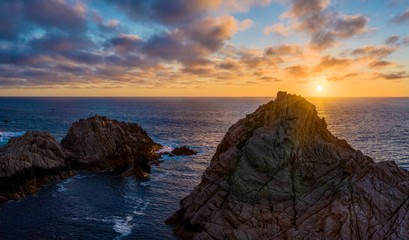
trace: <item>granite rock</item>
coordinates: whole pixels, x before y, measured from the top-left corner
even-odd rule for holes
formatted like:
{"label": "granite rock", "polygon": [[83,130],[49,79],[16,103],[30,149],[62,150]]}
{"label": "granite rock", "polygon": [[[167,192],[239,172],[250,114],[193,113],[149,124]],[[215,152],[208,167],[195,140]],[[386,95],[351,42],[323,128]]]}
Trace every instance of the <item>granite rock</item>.
{"label": "granite rock", "polygon": [[153,141],[143,129],[137,123],[129,123],[113,120],[100,116],[95,116],[87,119],[83,119],[73,123],[67,134],[63,139],[61,143],[64,148],[67,149],[67,157],[72,164],[77,168],[89,170],[105,171],[112,170],[121,172],[126,171],[131,171],[141,178],[147,177],[150,172],[150,164],[158,159],[159,156],[155,152],[162,147]]}
{"label": "granite rock", "polygon": [[399,168],[393,161],[377,162],[353,148],[344,140],[338,139],[330,133],[324,119],[319,117],[314,106],[300,96],[279,92],[275,101],[261,106],[253,113],[240,120],[230,128],[219,145],[199,184],[181,203],[180,209],[167,219],[166,223],[174,225],[174,234],[182,239],[409,239],[409,172]]}
{"label": "granite rock", "polygon": [[10,139],[8,143],[0,152],[0,198],[4,200],[7,199],[17,199],[23,197],[27,194],[36,192],[40,186],[50,181],[62,179],[74,174],[65,161],[66,156],[64,151],[57,140],[49,132],[40,132],[28,131],[22,136]]}

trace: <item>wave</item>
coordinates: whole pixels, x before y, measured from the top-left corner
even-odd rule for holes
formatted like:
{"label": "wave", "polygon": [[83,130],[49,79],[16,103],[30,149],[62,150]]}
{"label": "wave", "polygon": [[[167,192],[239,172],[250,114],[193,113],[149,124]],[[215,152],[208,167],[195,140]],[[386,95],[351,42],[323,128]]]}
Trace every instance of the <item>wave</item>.
{"label": "wave", "polygon": [[163,144],[162,148],[157,151],[156,152],[160,154],[161,153],[169,152],[170,153],[174,148],[170,146],[164,145]]}
{"label": "wave", "polygon": [[121,235],[115,238],[115,240],[117,240],[121,239],[126,236],[130,235],[132,232],[132,227],[134,226],[131,222],[133,219],[133,217],[129,215],[124,219],[113,219],[114,227],[113,225],[113,230]]}
{"label": "wave", "polygon": [[133,207],[134,211],[132,212],[136,215],[145,215],[145,211],[148,206],[150,205],[150,201],[143,201],[139,200],[136,206]]}
{"label": "wave", "polygon": [[25,131],[16,132],[0,131],[0,145],[6,144],[9,140],[10,138],[19,136],[24,135]]}

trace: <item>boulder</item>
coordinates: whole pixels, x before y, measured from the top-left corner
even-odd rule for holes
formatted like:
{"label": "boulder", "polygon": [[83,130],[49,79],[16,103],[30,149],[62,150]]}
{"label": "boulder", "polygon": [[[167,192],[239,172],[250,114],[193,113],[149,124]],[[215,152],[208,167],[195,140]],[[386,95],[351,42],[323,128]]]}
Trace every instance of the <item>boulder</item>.
{"label": "boulder", "polygon": [[0,151],[0,199],[6,200],[9,199],[17,199],[23,197],[27,194],[36,192],[40,186],[49,181],[62,179],[74,174],[69,168],[65,161],[65,153],[56,139],[49,132],[38,132],[28,131],[23,136],[11,138],[7,145]]}
{"label": "boulder", "polygon": [[71,125],[67,135],[63,139],[61,143],[64,148],[67,149],[67,158],[76,168],[96,171],[105,171],[112,170],[121,172],[126,171],[133,171],[138,177],[145,178],[150,171],[150,163],[156,161],[159,156],[155,153],[161,146],[153,141],[141,127],[135,123],[127,123],[109,119],[101,116],[95,116],[87,119],[83,119]]}
{"label": "boulder", "polygon": [[338,139],[329,132],[324,119],[318,116],[315,107],[300,96],[279,92],[276,100],[261,106],[253,113],[240,120],[230,128],[219,145],[208,167],[204,173],[201,182],[180,204],[180,209],[167,219],[167,224],[174,224],[174,234],[182,239],[409,239],[409,172],[400,168],[393,162],[376,162],[371,158],[354,149],[344,140]]}
{"label": "boulder", "polygon": [[186,146],[181,146],[183,147],[178,147],[174,148],[171,152],[171,154],[178,156],[185,156],[194,155],[198,153],[194,150]]}

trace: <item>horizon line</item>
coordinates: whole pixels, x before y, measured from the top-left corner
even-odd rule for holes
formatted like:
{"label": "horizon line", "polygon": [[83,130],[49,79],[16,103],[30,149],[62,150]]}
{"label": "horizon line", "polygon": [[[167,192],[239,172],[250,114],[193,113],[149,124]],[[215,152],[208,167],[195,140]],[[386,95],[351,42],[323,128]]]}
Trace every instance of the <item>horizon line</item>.
{"label": "horizon line", "polygon": [[[0,98],[276,98],[276,96],[221,96],[166,96],[74,96],[70,95],[62,96],[35,95],[31,96],[11,95],[7,96],[0,96]],[[298,94],[294,94],[301,96],[305,98],[409,98],[409,96],[305,96]]]}

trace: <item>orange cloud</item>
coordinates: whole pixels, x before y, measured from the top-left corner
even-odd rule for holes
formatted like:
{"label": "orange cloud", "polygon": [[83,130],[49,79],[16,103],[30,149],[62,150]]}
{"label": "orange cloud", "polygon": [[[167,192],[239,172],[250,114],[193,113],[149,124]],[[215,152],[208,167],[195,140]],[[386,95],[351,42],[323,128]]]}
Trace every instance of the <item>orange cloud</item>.
{"label": "orange cloud", "polygon": [[329,56],[324,56],[323,58],[322,56],[321,62],[314,68],[314,72],[320,72],[325,70],[329,68],[333,68],[335,67],[339,68],[342,67],[346,67],[351,64],[352,60],[344,58],[337,58]]}

